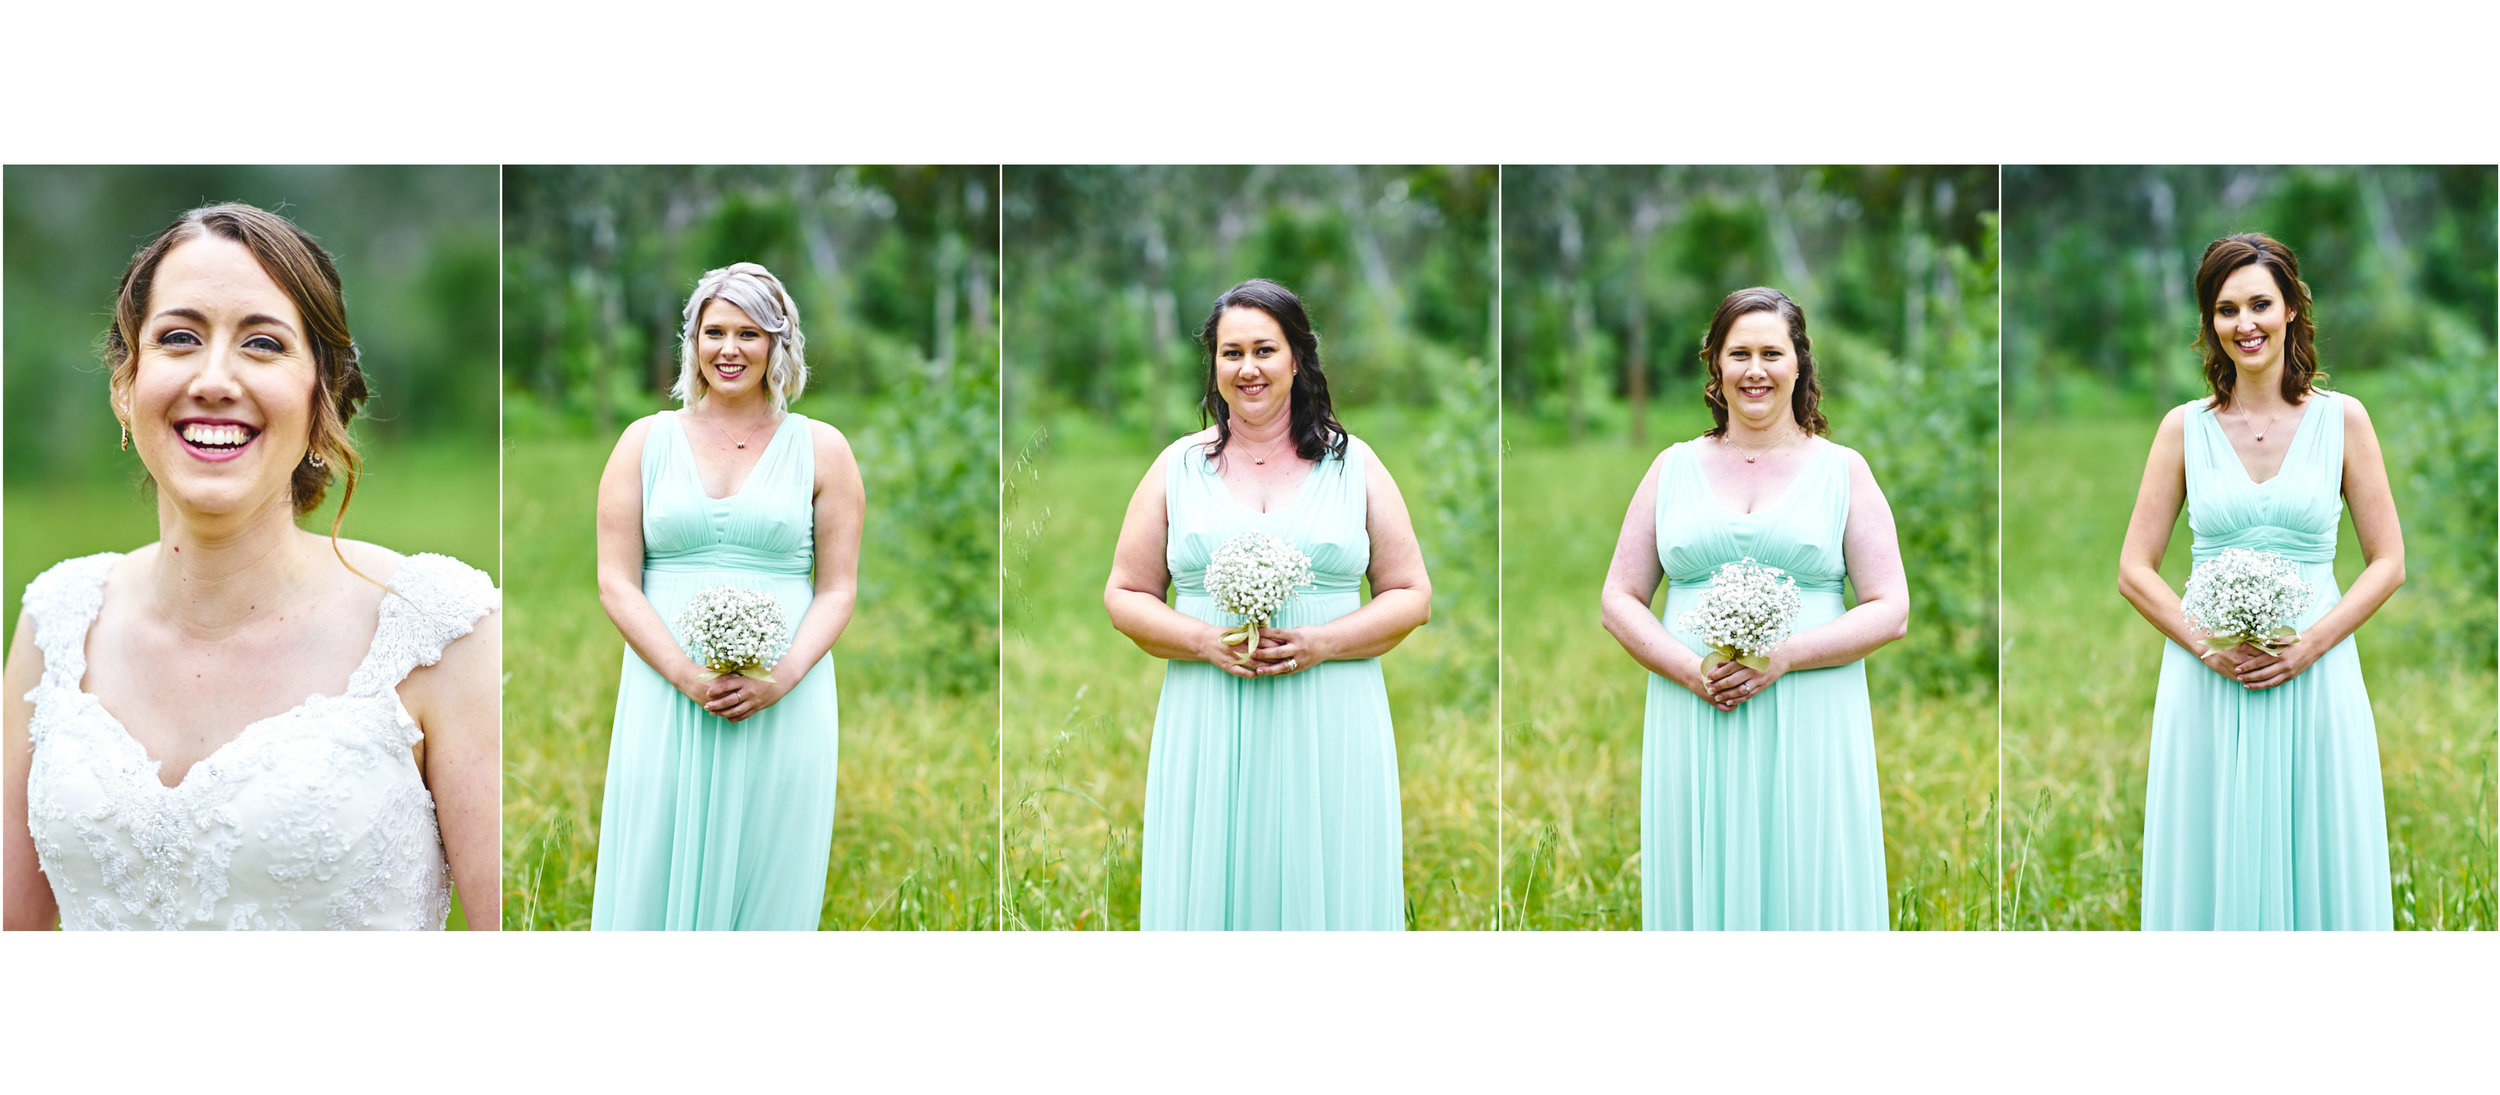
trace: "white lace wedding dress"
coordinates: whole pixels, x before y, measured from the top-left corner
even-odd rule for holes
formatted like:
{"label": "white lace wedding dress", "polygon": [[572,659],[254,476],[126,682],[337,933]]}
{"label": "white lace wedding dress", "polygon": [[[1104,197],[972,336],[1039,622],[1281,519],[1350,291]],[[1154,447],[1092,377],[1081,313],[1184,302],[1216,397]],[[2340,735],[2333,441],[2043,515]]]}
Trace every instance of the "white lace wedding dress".
{"label": "white lace wedding dress", "polygon": [[315,695],[289,711],[254,722],[168,787],[142,747],[83,685],[86,635],[100,612],[105,576],[120,554],[100,554],[61,562],[28,584],[23,604],[45,663],[41,681],[29,693],[32,758],[26,796],[31,834],[65,929],[441,929],[449,913],[449,874],[432,800],[410,753],[423,734],[398,699],[395,686],[415,667],[432,664],[497,604],[498,594],[486,574],[446,556],[409,556],[391,579],[372,644],[341,695]]}

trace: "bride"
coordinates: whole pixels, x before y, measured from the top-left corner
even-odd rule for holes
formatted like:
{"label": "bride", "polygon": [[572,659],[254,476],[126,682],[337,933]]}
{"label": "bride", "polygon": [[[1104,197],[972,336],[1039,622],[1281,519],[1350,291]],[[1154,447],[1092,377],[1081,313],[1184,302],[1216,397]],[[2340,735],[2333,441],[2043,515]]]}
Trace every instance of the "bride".
{"label": "bride", "polygon": [[361,465],[346,428],[367,393],[331,257],[289,220],[248,205],[216,205],[187,212],[135,255],[124,274],[105,350],[113,409],[155,490],[160,540],[139,549],[61,561],[29,584],[6,666],[5,919],[7,928],[329,928],[442,928],[455,881],[471,928],[499,925],[499,721],[497,593],[486,574],[442,555],[409,555],[296,527],[337,480],[351,502]]}

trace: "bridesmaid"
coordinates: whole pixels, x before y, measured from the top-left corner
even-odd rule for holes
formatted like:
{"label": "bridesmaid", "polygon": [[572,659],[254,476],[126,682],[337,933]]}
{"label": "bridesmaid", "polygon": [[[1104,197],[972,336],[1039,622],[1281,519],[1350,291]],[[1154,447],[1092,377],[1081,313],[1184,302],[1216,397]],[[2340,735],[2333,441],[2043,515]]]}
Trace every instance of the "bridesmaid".
{"label": "bridesmaid", "polygon": [[[1146,652],[1169,661],[1150,748],[1144,824],[1141,926],[1147,929],[1401,929],[1405,926],[1399,791],[1390,713],[1379,658],[1430,617],[1430,584],[1404,502],[1388,470],[1336,421],[1314,331],[1297,296],[1275,282],[1254,278],[1220,295],[1199,334],[1206,355],[1202,412],[1214,425],[1169,445],[1142,479],[1125,516],[1104,598],[1112,623]],[[1247,653],[1218,637],[1239,622],[1214,607],[1202,582],[1213,551],[1236,536],[1253,532],[1283,537],[1310,557],[1316,583],[1293,598]],[[1364,603],[1359,588],[1368,576],[1374,596]]]}
{"label": "bridesmaid", "polygon": [[[804,340],[794,303],[778,279],[759,264],[741,263],[706,273],[684,309],[680,377],[672,393],[686,408],[645,417],[627,428],[602,476],[598,504],[599,582],[603,607],[627,641],[606,779],[592,917],[593,929],[813,929],[819,921],[831,845],[838,733],[835,680],[828,653],[852,617],[864,506],[860,474],[843,434],[786,409],[807,383]],[[763,590],[776,597],[793,629],[789,648],[765,680],[732,674],[709,678],[672,633],[676,616],[697,593],[723,584]]]}
{"label": "bridesmaid", "polygon": [[[2203,322],[2198,339],[2210,396],[2171,410],[2154,439],[2120,559],[2120,591],[2166,639],[2153,716],[2143,850],[2141,927],[2149,929],[2390,929],[2392,896],[2374,719],[2352,636],[2393,594],[2404,579],[2404,551],[2398,516],[2372,422],[2359,401],[2321,388],[2310,294],[2288,247],[2252,232],[2218,239],[2204,253],[2195,281]],[[2233,546],[2273,552],[2295,563],[2314,593],[2294,639],[2273,654],[2247,645],[2209,651],[2189,627],[2180,600],[2157,571],[2182,503],[2188,508],[2196,565]],[[2348,593],[2338,593],[2333,568],[2340,510],[2348,500],[2365,565]]]}
{"label": "bridesmaid", "polygon": [[[1716,425],[1698,438],[1671,446],[1655,459],[1631,501],[1602,595],[1603,624],[1649,672],[1643,754],[1642,837],[1643,918],[1646,929],[1885,929],[1888,901],[1870,710],[1863,657],[1906,634],[1907,588],[1889,505],[1862,456],[1829,440],[1803,309],[1775,289],[1749,287],[1722,300],[1704,341],[1704,395]],[[1802,603],[1791,636],[1773,649],[1763,670],[1709,658],[1710,646],[1674,624],[1701,597],[1716,566],[1748,557],[1786,571],[1797,583]],[[1663,577],[1670,587],[1660,614],[1649,607]],[[1843,579],[1858,592],[1855,606],[1844,603]]]}

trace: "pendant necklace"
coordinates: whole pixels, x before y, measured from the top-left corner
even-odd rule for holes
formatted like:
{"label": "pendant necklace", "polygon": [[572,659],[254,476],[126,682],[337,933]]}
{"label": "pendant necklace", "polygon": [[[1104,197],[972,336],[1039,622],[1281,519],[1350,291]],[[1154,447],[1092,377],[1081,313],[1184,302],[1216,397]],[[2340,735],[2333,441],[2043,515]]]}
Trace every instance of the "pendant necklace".
{"label": "pendant necklace", "polygon": [[1732,441],[1728,435],[1723,433],[1720,438],[1723,444],[1739,453],[1748,464],[1756,464],[1758,457],[1785,448],[1795,440],[1793,437],[1757,452],[1748,450]]}

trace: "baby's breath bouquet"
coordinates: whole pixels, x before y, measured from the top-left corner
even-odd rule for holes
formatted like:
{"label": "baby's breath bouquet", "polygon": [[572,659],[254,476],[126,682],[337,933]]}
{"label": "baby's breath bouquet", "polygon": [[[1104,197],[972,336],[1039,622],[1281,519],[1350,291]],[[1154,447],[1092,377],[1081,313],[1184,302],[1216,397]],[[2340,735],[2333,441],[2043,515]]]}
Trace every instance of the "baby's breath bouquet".
{"label": "baby's breath bouquet", "polygon": [[1253,532],[1237,535],[1216,549],[1204,574],[1204,585],[1218,609],[1244,619],[1241,627],[1225,633],[1220,640],[1226,645],[1254,642],[1261,627],[1271,621],[1299,589],[1312,583],[1311,559],[1290,542],[1276,536]]}
{"label": "baby's breath bouquet", "polygon": [[1721,565],[1713,573],[1710,586],[1694,606],[1678,617],[1676,626],[1710,643],[1718,661],[1732,660],[1756,670],[1768,669],[1767,653],[1789,635],[1801,602],[1794,580],[1778,568],[1756,563],[1751,556]]}
{"label": "baby's breath bouquet", "polygon": [[768,671],[789,648],[788,625],[779,602],[763,592],[724,584],[706,589],[693,596],[678,616],[675,625],[699,663],[706,667],[706,678],[734,673],[770,683],[773,679]]}
{"label": "baby's breath bouquet", "polygon": [[2297,636],[2290,624],[2308,608],[2313,592],[2293,562],[2278,553],[2232,547],[2193,568],[2181,605],[2191,627],[2209,637],[2204,641],[2208,652],[2225,650],[2244,643],[2275,654],[2284,641]]}

